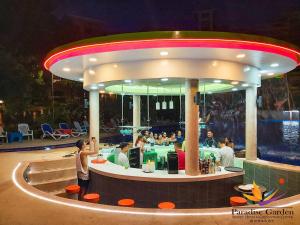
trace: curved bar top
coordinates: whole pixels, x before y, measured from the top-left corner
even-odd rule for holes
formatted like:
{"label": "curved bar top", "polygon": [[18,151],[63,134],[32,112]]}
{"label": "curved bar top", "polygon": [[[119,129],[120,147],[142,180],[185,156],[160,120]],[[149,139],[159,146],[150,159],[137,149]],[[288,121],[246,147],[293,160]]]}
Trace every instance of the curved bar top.
{"label": "curved bar top", "polygon": [[108,161],[103,164],[95,164],[90,162],[95,157],[90,157],[88,163],[89,169],[94,172],[98,174],[114,178],[120,179],[140,181],[157,182],[189,182],[204,181],[215,180],[234,177],[243,175],[245,172],[231,172],[224,170],[223,167],[221,171],[214,174],[210,174],[194,176],[189,176],[185,174],[184,170],[179,170],[179,174],[168,174],[167,170],[157,170],[153,173],[146,173],[141,170],[143,169],[130,168],[126,169],[123,167]]}

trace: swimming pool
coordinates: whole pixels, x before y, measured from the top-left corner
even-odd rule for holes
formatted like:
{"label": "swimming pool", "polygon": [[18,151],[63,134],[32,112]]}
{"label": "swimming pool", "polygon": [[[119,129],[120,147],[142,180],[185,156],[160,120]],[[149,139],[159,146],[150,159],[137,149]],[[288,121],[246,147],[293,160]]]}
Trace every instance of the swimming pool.
{"label": "swimming pool", "polygon": [[[300,143],[299,136],[300,132],[299,125],[299,120],[259,120],[257,126],[257,131],[258,129],[257,138],[258,148],[262,159],[275,162],[284,163],[295,165],[300,165]],[[215,130],[216,137],[224,135],[225,136],[232,137],[236,145],[237,149],[245,149],[245,123],[238,123],[219,121],[215,123],[210,125],[211,129]]]}

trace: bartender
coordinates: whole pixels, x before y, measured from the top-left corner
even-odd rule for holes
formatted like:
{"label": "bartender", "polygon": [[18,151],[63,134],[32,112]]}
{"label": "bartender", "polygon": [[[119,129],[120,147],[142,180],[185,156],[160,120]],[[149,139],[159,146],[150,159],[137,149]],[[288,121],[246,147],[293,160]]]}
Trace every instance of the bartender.
{"label": "bartender", "polygon": [[207,137],[204,142],[204,146],[209,147],[215,147],[213,148],[217,147],[217,143],[215,139],[214,140],[214,135],[212,131],[210,130],[208,130],[207,133]]}
{"label": "bartender", "polygon": [[221,138],[219,141],[220,150],[219,148],[218,150],[218,154],[216,154],[217,158],[216,162],[217,161],[218,162],[217,164],[222,166],[225,167],[233,167],[234,165],[234,152],[232,148],[228,146],[226,146],[226,142],[225,138]]}
{"label": "bartender", "polygon": [[129,161],[127,155],[127,153],[129,149],[129,144],[126,142],[122,142],[119,147],[120,147],[121,150],[118,156],[117,164],[126,168],[130,167],[129,165]]}

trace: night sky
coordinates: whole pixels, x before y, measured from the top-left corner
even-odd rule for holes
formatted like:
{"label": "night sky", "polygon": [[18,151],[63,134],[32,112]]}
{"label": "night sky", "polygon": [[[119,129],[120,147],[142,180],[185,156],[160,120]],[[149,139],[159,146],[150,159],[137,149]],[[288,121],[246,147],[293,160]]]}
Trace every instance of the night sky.
{"label": "night sky", "polygon": [[146,28],[154,30],[170,30],[174,29],[179,30],[193,30],[197,29],[197,20],[196,15],[197,11],[211,9],[215,10],[217,17],[217,27],[221,27],[230,26],[236,29],[245,30],[257,29],[271,23],[279,20],[291,11],[300,10],[300,0],[207,0],[121,0],[109,0],[105,1],[97,0],[61,0],[53,12],[58,17],[62,17],[65,15],[75,15],[92,18],[102,21],[112,33],[133,32]]}

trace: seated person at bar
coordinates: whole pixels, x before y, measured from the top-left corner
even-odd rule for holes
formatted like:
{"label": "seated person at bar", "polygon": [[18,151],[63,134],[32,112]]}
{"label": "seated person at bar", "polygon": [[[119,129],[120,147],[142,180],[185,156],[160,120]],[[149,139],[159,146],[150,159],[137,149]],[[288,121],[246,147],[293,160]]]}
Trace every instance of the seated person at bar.
{"label": "seated person at bar", "polygon": [[140,134],[137,138],[134,146],[137,147],[141,148],[140,149],[140,164],[142,165],[143,160],[144,146],[145,142],[144,144],[144,137],[141,135]]}
{"label": "seated person at bar", "polygon": [[129,161],[127,155],[128,149],[129,151],[129,146],[127,142],[124,142],[120,144],[120,148],[121,150],[119,154],[118,153],[118,157],[117,164],[124,167],[128,168],[129,166]]}
{"label": "seated person at bar", "polygon": [[148,143],[147,139],[149,138],[149,132],[147,129],[144,133],[144,142],[147,143]]}
{"label": "seated person at bar", "polygon": [[234,149],[234,145],[233,141],[230,137],[226,137],[225,139],[226,145],[227,146],[233,149]]}
{"label": "seated person at bar", "polygon": [[177,132],[177,137],[176,138],[177,142],[183,143],[184,139],[183,135],[182,137],[182,133],[179,129]]}
{"label": "seated person at bar", "polygon": [[177,140],[174,132],[172,132],[170,136],[169,141],[171,143],[175,143]]}
{"label": "seated person at bar", "polygon": [[217,143],[214,138],[214,135],[212,131],[208,130],[207,133],[207,137],[204,142],[204,146],[209,147],[217,147]]}
{"label": "seated person at bar", "polygon": [[182,144],[179,142],[175,142],[174,144],[174,148],[178,156],[178,169],[181,170],[185,170],[185,153],[182,149]]}
{"label": "seated person at bar", "polygon": [[220,148],[217,152],[216,157],[217,155],[217,160],[218,164],[224,167],[233,166],[234,166],[234,152],[232,148],[227,146],[226,145],[225,138],[221,138],[219,141],[219,144]]}
{"label": "seated person at bar", "polygon": [[155,144],[155,140],[154,137],[153,132],[150,132],[150,134],[148,138],[147,139],[147,143],[154,144]]}
{"label": "seated person at bar", "polygon": [[167,136],[166,132],[163,132],[162,137],[163,144],[168,145],[169,144],[169,140]]}
{"label": "seated person at bar", "polygon": [[154,139],[155,141],[158,140],[158,134],[156,132],[154,135]]}
{"label": "seated person at bar", "polygon": [[156,141],[157,146],[158,145],[162,145],[163,143],[162,134],[159,134],[158,139]]}

